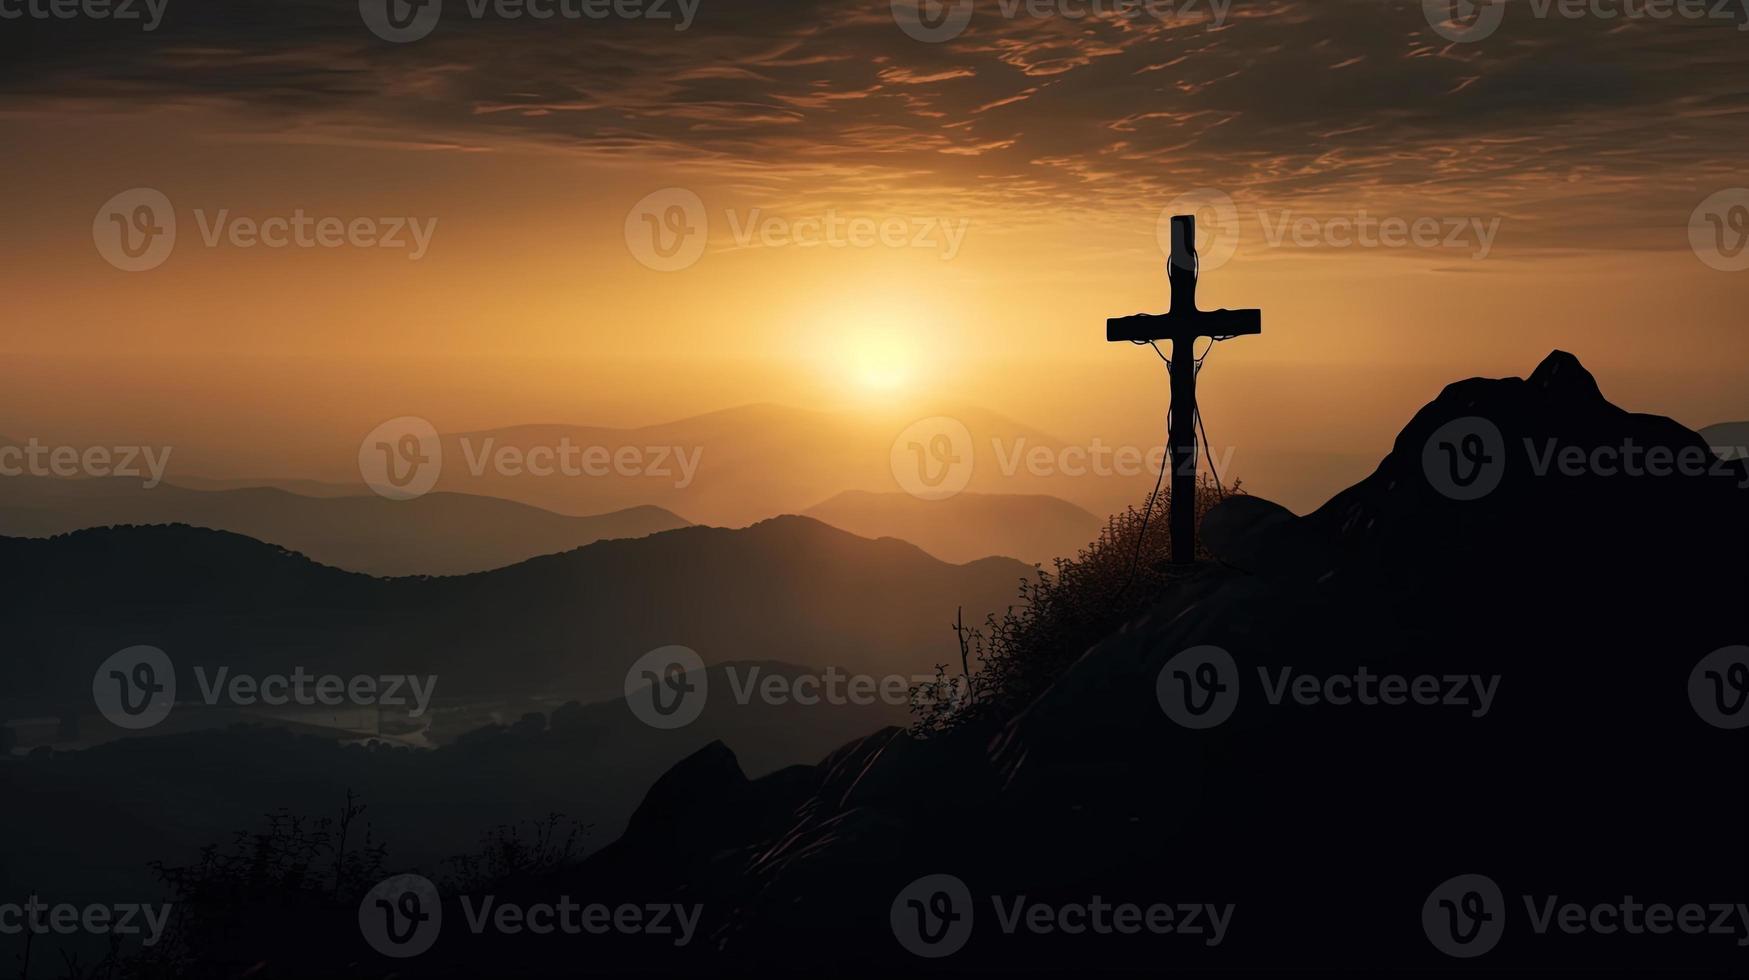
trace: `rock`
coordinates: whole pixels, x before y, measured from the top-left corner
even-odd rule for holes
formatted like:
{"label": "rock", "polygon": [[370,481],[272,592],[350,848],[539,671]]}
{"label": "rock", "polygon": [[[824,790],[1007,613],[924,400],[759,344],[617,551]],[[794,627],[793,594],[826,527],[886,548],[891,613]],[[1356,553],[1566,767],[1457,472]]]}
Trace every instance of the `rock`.
{"label": "rock", "polygon": [[[1749,642],[1749,476],[1740,462],[1698,477],[1536,471],[1532,457],[1546,446],[1690,449],[1706,442],[1672,421],[1611,406],[1578,360],[1557,350],[1526,379],[1473,379],[1451,385],[1412,418],[1376,472],[1304,518],[1252,497],[1225,501],[1204,520],[1205,541],[1223,561],[1174,580],[1148,610],[1085,652],[995,735],[917,740],[894,728],[854,741],[788,784],[807,800],[761,827],[731,754],[717,745],[663,777],[625,837],[622,867],[640,875],[667,860],[676,832],[693,840],[714,833],[692,810],[732,827],[712,843],[734,858],[682,879],[687,894],[708,890],[721,953],[742,973],[844,968],[891,975],[918,964],[892,940],[892,898],[915,879],[944,872],[960,878],[985,910],[991,896],[1028,895],[1032,901],[1234,901],[1243,931],[1220,950],[1195,943],[1096,943],[1071,935],[977,937],[956,963],[991,974],[1084,967],[1094,955],[1102,968],[1263,970],[1424,968],[1437,962],[1418,915],[1431,888],[1459,873],[1488,873],[1511,892],[1664,897],[1672,903],[1740,892],[1749,856],[1745,731],[1707,725],[1689,698],[1690,673],[1713,650]],[[1482,417],[1498,428],[1505,476],[1488,496],[1459,500],[1433,486],[1424,463],[1429,437],[1455,420]],[[1162,710],[1161,676],[1173,656],[1209,644],[1228,652],[1238,696],[1229,719],[1207,729],[1182,728]],[[1490,952],[1490,968],[1652,969],[1668,952],[1594,937],[1551,937]],[[1353,698],[1359,676],[1429,679],[1439,696],[1418,704]],[[1740,953],[1728,941],[1684,949],[1707,964]],[[1487,707],[1452,695],[1492,685]]]}
{"label": "rock", "polygon": [[1240,494],[1230,496],[1216,505],[1204,516],[1199,529],[1199,539],[1219,561],[1237,568],[1254,572],[1260,570],[1269,539],[1273,533],[1297,520],[1297,516],[1280,505],[1256,496]]}
{"label": "rock", "polygon": [[751,786],[732,751],[720,741],[714,741],[681,761],[659,778],[629,820],[621,843],[639,850],[652,850],[675,859],[709,850],[749,828],[754,823],[748,805],[751,799]]}
{"label": "rock", "polygon": [[1719,457],[1729,460],[1737,460],[1749,458],[1749,420],[1744,422],[1722,423],[1706,427],[1698,432]]}

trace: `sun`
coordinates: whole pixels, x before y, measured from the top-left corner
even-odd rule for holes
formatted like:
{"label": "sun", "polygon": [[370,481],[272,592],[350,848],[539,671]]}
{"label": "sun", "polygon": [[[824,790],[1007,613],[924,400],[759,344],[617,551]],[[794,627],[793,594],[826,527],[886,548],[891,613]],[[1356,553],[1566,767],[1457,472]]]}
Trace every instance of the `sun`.
{"label": "sun", "polygon": [[923,321],[896,307],[884,305],[840,316],[832,332],[834,339],[827,354],[836,367],[833,372],[849,390],[868,396],[891,395],[915,388],[923,373],[927,329]]}
{"label": "sun", "polygon": [[851,379],[856,386],[870,393],[888,393],[903,390],[915,380],[918,354],[907,337],[895,330],[877,330],[869,329],[851,338],[848,343],[847,364]]}
{"label": "sun", "polygon": [[898,290],[870,288],[864,283],[863,288],[837,290],[829,307],[817,301],[799,308],[792,349],[802,356],[815,380],[828,387],[827,397],[871,408],[893,408],[918,396],[936,380],[935,362],[941,357],[943,340],[940,315],[932,304]]}

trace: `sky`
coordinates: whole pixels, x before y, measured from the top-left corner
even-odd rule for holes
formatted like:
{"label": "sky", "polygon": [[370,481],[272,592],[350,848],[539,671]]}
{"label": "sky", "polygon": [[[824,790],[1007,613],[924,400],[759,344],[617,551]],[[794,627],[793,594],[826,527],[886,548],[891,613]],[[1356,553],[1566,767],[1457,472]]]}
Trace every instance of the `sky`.
{"label": "sky", "polygon": [[381,419],[416,414],[449,431],[538,422],[637,426],[757,401],[904,417],[974,403],[1065,438],[1156,439],[1165,407],[1164,369],[1148,350],[1104,343],[1105,317],[1166,308],[1162,218],[1180,210],[1202,216],[1203,305],[1263,309],[1264,334],[1220,344],[1202,384],[1212,440],[1256,450],[1376,455],[1442,384],[1474,375],[1526,375],[1554,348],[1576,352],[1619,404],[1698,425],[1747,417],[1749,234],[1749,18],[1742,3],[1505,2],[1466,13],[1443,4],[1352,0],[1096,3],[903,0],[531,0],[361,0],[133,0],[130,19],[92,16],[102,1],[0,0],[0,120],[11,178],[4,185],[1,436],[70,441],[149,439],[206,447],[237,470],[288,470],[312,446],[349,446]]}

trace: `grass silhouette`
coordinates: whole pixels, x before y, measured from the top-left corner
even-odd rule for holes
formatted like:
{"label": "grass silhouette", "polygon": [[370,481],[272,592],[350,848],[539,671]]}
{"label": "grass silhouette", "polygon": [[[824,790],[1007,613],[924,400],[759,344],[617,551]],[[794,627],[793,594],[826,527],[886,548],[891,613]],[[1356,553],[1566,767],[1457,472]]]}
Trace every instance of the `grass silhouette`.
{"label": "grass silhouette", "polygon": [[[1053,572],[1038,568],[1036,578],[1021,583],[1018,602],[999,617],[992,614],[981,627],[954,624],[960,655],[957,674],[950,665],[938,665],[935,681],[912,690],[913,734],[924,737],[970,726],[998,727],[1034,701],[1085,650],[1152,603],[1163,587],[1187,570],[1171,565],[1170,492],[1162,490],[1141,508],[1131,507],[1109,517],[1098,538],[1071,558],[1056,559]],[[1197,521],[1225,497],[1245,493],[1239,483],[1223,490],[1209,474],[1199,480],[1196,504]],[[1199,539],[1197,553],[1199,561],[1213,558]]]}

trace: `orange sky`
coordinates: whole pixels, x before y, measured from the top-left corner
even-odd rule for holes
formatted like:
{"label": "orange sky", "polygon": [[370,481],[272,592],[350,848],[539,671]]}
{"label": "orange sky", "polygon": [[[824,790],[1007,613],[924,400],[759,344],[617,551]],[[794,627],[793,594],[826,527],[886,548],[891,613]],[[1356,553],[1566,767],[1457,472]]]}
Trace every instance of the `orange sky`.
{"label": "orange sky", "polygon": [[[1698,425],[1749,416],[1743,275],[1708,268],[1689,245],[1691,213],[1707,196],[1740,183],[1741,33],[1641,24],[1619,39],[1596,25],[1535,25],[1485,46],[1432,45],[1416,4],[1374,21],[1347,23],[1302,4],[1278,3],[1208,28],[974,22],[955,44],[918,45],[877,16],[842,17],[775,41],[746,16],[702,12],[686,43],[610,78],[562,36],[523,33],[523,56],[453,60],[464,47],[510,42],[459,33],[391,49],[338,25],[278,52],[220,64],[169,42],[179,28],[208,43],[227,25],[167,20],[131,82],[64,74],[43,43],[44,79],[0,102],[10,152],[0,273],[9,307],[0,331],[12,378],[0,393],[0,434],[15,439],[171,442],[241,473],[286,473],[390,417],[415,413],[450,431],[545,420],[631,426],[757,401],[902,415],[945,404],[979,404],[1067,439],[1150,440],[1165,408],[1164,368],[1147,351],[1103,343],[1104,317],[1165,307],[1160,211],[1182,192],[1215,187],[1234,200],[1233,259],[1204,273],[1203,305],[1263,307],[1265,334],[1220,346],[1202,391],[1213,442],[1255,449],[1377,453],[1443,382],[1477,374],[1524,374],[1556,346],[1576,352],[1619,403]],[[416,219],[432,228],[426,255],[388,248],[271,248],[202,241],[215,214],[259,220],[301,211],[314,217]],[[177,213],[177,245],[162,266],[133,274],[111,267],[93,244],[93,217],[112,195],[140,186],[163,192]],[[675,186],[696,194],[710,227],[695,265],[664,273],[639,262],[634,209],[645,196]],[[1272,241],[1281,221],[1351,219],[1368,216],[1495,228],[1484,258],[1472,231],[1462,247],[1333,247],[1331,232]],[[787,240],[833,219],[902,228],[905,243],[806,247]],[[1586,64],[1614,96],[1568,90],[1537,68]],[[658,41],[626,28],[599,44],[621,54]],[[1289,55],[1277,45],[1291,36],[1319,39]],[[1676,62],[1690,67],[1686,87],[1665,75]],[[745,236],[763,218],[778,239]],[[1327,59],[1297,84],[1290,70]],[[1420,93],[1397,105],[1392,86]]]}

